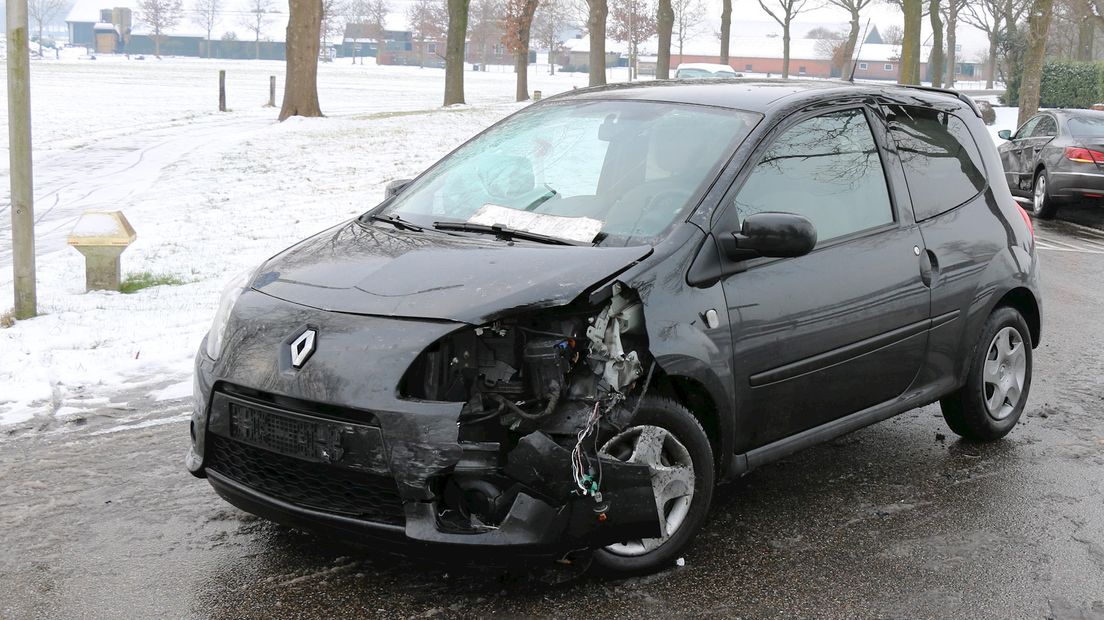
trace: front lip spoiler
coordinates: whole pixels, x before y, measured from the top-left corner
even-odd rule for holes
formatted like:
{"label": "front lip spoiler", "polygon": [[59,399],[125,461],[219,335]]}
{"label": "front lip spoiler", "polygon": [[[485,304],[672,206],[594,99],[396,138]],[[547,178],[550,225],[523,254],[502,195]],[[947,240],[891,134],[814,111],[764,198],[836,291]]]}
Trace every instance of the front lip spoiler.
{"label": "front lip spoiler", "polygon": [[422,501],[407,506],[407,526],[366,521],[294,505],[258,492],[213,470],[206,469],[207,479],[220,497],[240,509],[288,527],[310,531],[328,539],[369,549],[433,560],[458,560],[480,565],[495,564],[507,565],[533,559],[552,559],[562,556],[567,548],[556,540],[557,530],[537,521],[530,525],[548,528],[538,532],[530,532],[536,537],[518,536],[521,532],[515,532],[505,540],[490,541],[478,535],[439,532],[432,526],[433,512],[430,506]]}

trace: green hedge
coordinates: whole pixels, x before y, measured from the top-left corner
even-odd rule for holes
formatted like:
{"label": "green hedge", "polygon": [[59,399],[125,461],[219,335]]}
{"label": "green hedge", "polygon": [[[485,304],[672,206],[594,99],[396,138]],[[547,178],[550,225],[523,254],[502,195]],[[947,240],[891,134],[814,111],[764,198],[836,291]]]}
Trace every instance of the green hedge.
{"label": "green hedge", "polygon": [[[1095,62],[1049,61],[1044,66],[1041,78],[1041,97],[1040,106],[1046,108],[1087,108],[1095,103],[1104,102],[1104,62]],[[1008,86],[1008,90],[1003,98],[1007,105],[1017,106],[1021,79],[1013,79]]]}

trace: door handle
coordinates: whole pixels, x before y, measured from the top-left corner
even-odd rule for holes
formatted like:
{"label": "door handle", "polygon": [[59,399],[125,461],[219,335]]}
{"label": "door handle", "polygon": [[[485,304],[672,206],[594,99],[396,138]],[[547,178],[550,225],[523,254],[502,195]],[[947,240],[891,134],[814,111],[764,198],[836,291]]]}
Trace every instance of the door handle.
{"label": "door handle", "polygon": [[930,288],[937,284],[940,271],[937,255],[929,249],[925,249],[920,255],[920,273],[923,283]]}

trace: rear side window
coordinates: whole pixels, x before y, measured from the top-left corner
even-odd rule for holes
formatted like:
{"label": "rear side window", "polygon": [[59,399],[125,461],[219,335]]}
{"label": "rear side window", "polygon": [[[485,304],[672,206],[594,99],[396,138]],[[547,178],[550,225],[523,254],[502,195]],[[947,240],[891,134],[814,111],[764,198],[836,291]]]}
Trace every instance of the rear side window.
{"label": "rear side window", "polygon": [[1057,133],[1057,125],[1053,117],[1047,116],[1043,116],[1032,132],[1031,137],[1054,137]]}
{"label": "rear side window", "polygon": [[768,148],[739,192],[733,206],[740,221],[755,213],[773,211],[796,213],[809,218],[816,228],[819,241],[824,241],[894,222],[894,218],[880,156],[863,110],[855,109],[822,115],[799,122],[787,130]]}
{"label": "rear side window", "polygon": [[980,153],[964,121],[951,114],[931,109],[907,106],[889,106],[890,133],[896,143],[903,166],[915,216],[919,222],[952,209],[970,200],[987,186]]}

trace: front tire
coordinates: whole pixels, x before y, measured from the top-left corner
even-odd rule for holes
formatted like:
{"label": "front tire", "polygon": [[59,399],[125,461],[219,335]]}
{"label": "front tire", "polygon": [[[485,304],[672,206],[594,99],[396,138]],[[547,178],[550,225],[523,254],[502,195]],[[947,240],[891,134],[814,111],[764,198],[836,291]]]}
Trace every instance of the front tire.
{"label": "front tire", "polygon": [[1058,210],[1058,206],[1054,198],[1050,195],[1049,188],[1049,176],[1045,169],[1040,169],[1036,174],[1033,185],[1032,215],[1040,219],[1051,219],[1055,217]]}
{"label": "front tire", "polygon": [[629,462],[647,463],[652,470],[652,479],[664,533],[660,538],[624,541],[595,551],[594,562],[601,570],[620,575],[652,572],[673,563],[703,524],[707,516],[714,488],[714,458],[709,440],[700,423],[684,406],[669,398],[645,397],[629,426],[606,442],[600,451],[606,456]]}
{"label": "front tire", "polygon": [[999,307],[990,315],[973,350],[966,385],[940,401],[944,417],[951,430],[965,439],[977,441],[995,441],[1007,435],[1018,421],[1026,404],[1030,389],[1032,372],[1032,345],[1030,332],[1022,315],[1011,307]]}

